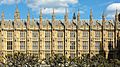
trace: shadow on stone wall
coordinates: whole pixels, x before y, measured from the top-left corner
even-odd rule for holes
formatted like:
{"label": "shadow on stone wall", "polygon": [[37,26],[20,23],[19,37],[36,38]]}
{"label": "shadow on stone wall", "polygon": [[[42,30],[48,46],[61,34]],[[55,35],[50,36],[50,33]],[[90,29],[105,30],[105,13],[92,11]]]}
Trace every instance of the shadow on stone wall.
{"label": "shadow on stone wall", "polygon": [[115,53],[113,48],[113,44],[110,40],[108,43],[108,51],[109,49],[108,56],[108,60],[113,59],[114,59],[114,55]]}
{"label": "shadow on stone wall", "polygon": [[117,57],[120,61],[120,38],[118,38],[117,43],[117,50],[118,48],[117,53]]}
{"label": "shadow on stone wall", "polygon": [[106,57],[106,54],[102,43],[100,43],[100,47],[99,54],[100,55],[104,57]]}

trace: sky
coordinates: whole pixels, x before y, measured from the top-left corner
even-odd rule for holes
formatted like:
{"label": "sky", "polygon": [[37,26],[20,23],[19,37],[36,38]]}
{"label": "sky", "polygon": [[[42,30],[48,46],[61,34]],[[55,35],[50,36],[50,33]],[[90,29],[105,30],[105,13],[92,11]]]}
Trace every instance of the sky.
{"label": "sky", "polygon": [[[65,10],[66,8],[68,11],[69,19],[72,19],[73,13],[75,12],[77,16],[78,10],[80,11],[80,18],[83,19],[89,19],[90,11],[91,8],[93,12],[93,19],[101,19],[103,13],[104,13],[107,19],[113,19],[115,14],[115,10],[117,9],[119,13],[120,11],[120,0],[0,0],[0,16],[3,10],[5,14],[5,19],[14,19],[14,14],[16,7],[17,4],[20,12],[20,18],[22,19],[26,19],[27,17],[28,10],[30,11],[30,15],[31,19],[33,18],[37,19],[39,18],[40,10],[41,8],[42,10],[44,20],[45,19],[51,19],[52,11],[53,13],[53,8],[54,8],[56,19],[62,19],[64,18]],[[0,18],[1,20],[1,16]]]}

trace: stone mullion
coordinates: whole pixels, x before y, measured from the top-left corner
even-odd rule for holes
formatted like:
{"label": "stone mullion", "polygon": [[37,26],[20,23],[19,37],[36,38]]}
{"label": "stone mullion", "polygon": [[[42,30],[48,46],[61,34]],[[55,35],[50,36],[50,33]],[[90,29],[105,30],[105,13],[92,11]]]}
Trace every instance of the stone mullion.
{"label": "stone mullion", "polygon": [[91,32],[91,26],[89,24],[89,56],[90,58],[91,48],[91,43],[90,45],[91,41],[91,36],[90,38]]}
{"label": "stone mullion", "polygon": [[26,56],[27,54],[27,45],[28,37],[27,39],[28,33],[28,29],[26,25],[26,47],[25,45],[26,49]]}
{"label": "stone mullion", "polygon": [[76,24],[76,57],[78,57],[78,26]]}
{"label": "stone mullion", "polygon": [[66,46],[65,44],[66,42],[65,43],[66,39],[65,41],[66,37],[65,39],[66,35],[65,37],[66,32],[65,34],[66,30],[65,25],[63,25],[64,27],[64,65],[65,67],[65,63],[66,51],[66,47],[65,49]]}
{"label": "stone mullion", "polygon": [[53,28],[51,24],[51,58],[53,55],[53,48],[52,50],[53,44]]}
{"label": "stone mullion", "polygon": [[39,28],[39,32],[38,30],[39,34],[39,41],[38,39],[39,43],[39,48],[38,55],[40,60],[40,26]]}

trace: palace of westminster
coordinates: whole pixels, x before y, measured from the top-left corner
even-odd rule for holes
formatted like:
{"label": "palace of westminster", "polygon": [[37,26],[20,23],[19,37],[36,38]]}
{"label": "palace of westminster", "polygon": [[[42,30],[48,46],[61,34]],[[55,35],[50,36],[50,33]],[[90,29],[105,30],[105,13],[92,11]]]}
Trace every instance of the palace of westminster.
{"label": "palace of westminster", "polygon": [[112,20],[106,20],[106,19],[103,13],[101,20],[94,20],[92,16],[92,10],[90,10],[90,18],[91,19],[87,20],[80,19],[80,14],[78,10],[77,14],[76,16],[74,12],[73,15],[73,19],[70,21],[68,18],[68,12],[66,8],[64,18],[65,19],[61,20],[55,19],[55,15],[54,10],[53,8],[52,18],[51,20],[43,19],[42,16],[42,10],[41,8],[40,13],[39,20],[31,19],[30,18],[30,13],[28,10],[27,19],[25,20],[20,19],[20,13],[17,6],[14,15],[14,20],[5,20],[4,12],[1,13],[0,28],[0,56],[4,56],[3,57],[8,54],[12,54],[19,51],[20,52],[28,54],[32,54],[36,55],[41,59],[51,56],[55,54],[64,55],[67,57],[79,57],[85,54],[90,54],[91,56],[97,54],[98,54],[104,50],[105,54],[105,57],[108,58],[109,52],[112,56],[116,56],[120,51],[119,41],[120,39],[120,28],[119,15],[117,10],[116,9],[115,18]]}

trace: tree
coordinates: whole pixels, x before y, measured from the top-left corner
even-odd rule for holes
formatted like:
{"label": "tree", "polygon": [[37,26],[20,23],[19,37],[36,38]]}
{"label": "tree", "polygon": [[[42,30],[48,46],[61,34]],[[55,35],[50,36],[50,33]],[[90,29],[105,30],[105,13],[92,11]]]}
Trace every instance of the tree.
{"label": "tree", "polygon": [[[44,59],[45,63],[51,65],[53,67],[62,67],[60,66],[64,65],[64,56],[63,55],[55,54],[54,56],[47,58]],[[67,58],[65,56],[65,62],[67,62]]]}
{"label": "tree", "polygon": [[32,54],[28,55],[18,52],[19,53],[14,53],[13,55],[9,54],[10,55],[6,55],[7,60],[6,61],[8,66],[22,66],[27,65],[28,66],[32,66],[38,63],[38,59],[39,60],[37,56],[33,55]]}
{"label": "tree", "polygon": [[[85,54],[80,57],[76,57],[74,58],[68,57],[70,58],[65,57],[65,60],[64,59],[64,56],[62,55],[55,54],[54,56],[47,58],[46,58],[41,61],[44,61],[46,65],[51,65],[51,67],[60,67],[64,65],[64,62],[65,61],[65,65],[67,65],[64,67],[76,67],[74,66],[81,67],[119,67],[120,65],[120,60],[116,59],[112,59],[110,60],[106,59],[103,55],[99,54],[94,55],[90,58],[89,59],[89,54]],[[19,67],[24,67],[26,65],[28,67],[32,66],[33,67],[36,65],[40,65],[40,62],[37,60],[39,60],[37,56],[31,54],[27,55],[19,52],[17,53],[12,54],[14,55],[8,54],[10,55],[6,55],[7,60],[6,61],[7,63],[5,64],[9,67],[14,67],[12,66]],[[36,66],[38,67],[40,66]]]}

